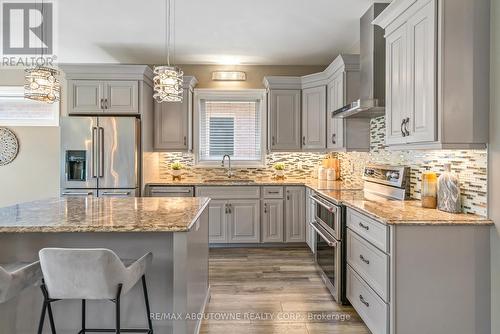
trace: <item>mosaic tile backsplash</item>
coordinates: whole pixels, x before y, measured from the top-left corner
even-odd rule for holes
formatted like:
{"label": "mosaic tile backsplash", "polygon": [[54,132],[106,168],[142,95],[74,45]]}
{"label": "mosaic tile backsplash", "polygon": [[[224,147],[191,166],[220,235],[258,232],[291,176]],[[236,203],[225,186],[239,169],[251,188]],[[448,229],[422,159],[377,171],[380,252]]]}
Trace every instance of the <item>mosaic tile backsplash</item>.
{"label": "mosaic tile backsplash", "polygon": [[[410,177],[411,185],[410,189],[412,198],[420,199],[421,175],[426,169],[434,171],[439,174],[444,171],[444,163],[451,163],[453,172],[459,176],[462,194],[462,206],[464,212],[487,216],[487,150],[442,150],[420,151],[387,151],[384,146],[385,122],[384,116],[371,120],[371,152],[338,152],[333,154],[341,160],[341,179],[356,187],[362,187],[363,182],[361,178],[364,165],[368,163],[380,163],[398,165],[407,165],[411,167],[411,173]],[[296,153],[274,153],[266,155],[266,168],[256,168],[234,169],[236,177],[270,177],[274,175],[273,165],[277,162],[284,162],[286,166],[286,176],[290,178],[301,178],[310,177],[314,169],[325,156],[324,152],[319,153],[300,152]],[[171,163],[178,161],[185,166],[183,173],[183,178],[216,178],[225,176],[225,170],[221,168],[194,168],[194,155],[187,153],[160,153],[160,168],[159,173],[160,179],[171,180],[170,167]]]}

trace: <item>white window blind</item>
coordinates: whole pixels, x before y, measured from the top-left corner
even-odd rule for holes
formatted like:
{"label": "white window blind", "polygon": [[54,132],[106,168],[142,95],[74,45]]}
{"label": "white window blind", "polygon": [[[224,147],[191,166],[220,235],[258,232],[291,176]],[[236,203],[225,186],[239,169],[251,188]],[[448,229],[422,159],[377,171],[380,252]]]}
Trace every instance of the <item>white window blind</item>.
{"label": "white window blind", "polygon": [[24,98],[24,86],[2,86],[0,89],[0,126],[59,126],[59,103],[50,104],[31,100]]}
{"label": "white window blind", "polygon": [[229,154],[234,161],[262,161],[262,146],[261,129],[262,125],[260,105],[261,101],[259,100],[250,101],[246,100],[216,100],[205,99],[200,100],[199,147],[199,161],[220,161],[225,154]]}

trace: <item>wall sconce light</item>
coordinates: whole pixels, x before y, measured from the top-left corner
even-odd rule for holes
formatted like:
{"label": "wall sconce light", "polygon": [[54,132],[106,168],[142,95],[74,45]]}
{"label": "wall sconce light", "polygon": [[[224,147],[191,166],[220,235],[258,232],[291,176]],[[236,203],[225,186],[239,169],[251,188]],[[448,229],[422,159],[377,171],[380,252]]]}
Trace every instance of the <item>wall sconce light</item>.
{"label": "wall sconce light", "polygon": [[213,72],[212,73],[212,80],[215,81],[246,81],[246,73],[242,71],[215,71]]}

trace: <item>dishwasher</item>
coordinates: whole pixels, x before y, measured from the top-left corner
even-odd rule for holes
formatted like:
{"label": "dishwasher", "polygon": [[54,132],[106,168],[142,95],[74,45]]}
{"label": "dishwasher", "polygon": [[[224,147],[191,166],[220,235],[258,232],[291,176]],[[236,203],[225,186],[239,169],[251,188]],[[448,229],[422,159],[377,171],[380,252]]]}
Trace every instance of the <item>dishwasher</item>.
{"label": "dishwasher", "polygon": [[148,197],[194,197],[194,187],[188,186],[171,186],[155,185],[153,186],[147,186],[146,193]]}

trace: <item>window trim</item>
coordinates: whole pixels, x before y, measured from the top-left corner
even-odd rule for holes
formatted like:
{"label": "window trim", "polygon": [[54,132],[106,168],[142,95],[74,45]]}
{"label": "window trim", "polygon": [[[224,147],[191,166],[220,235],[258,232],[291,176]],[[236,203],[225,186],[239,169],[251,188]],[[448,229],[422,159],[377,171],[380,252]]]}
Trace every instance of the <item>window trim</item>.
{"label": "window trim", "polygon": [[[10,119],[0,118],[0,126],[5,126],[32,127],[58,127],[60,123],[60,106],[59,102],[55,102],[57,103],[47,105],[52,107],[51,114],[52,112],[52,118],[48,119],[41,119],[37,118],[29,119]],[[9,97],[8,93],[13,92],[15,97],[24,97],[24,86],[0,86],[0,99],[3,97]],[[43,103],[42,101],[37,103]]]}
{"label": "window trim", "polygon": [[201,100],[220,99],[228,101],[235,100],[235,101],[248,100],[259,100],[259,109],[261,121],[261,159],[253,161],[235,160],[231,160],[231,166],[238,168],[260,168],[265,167],[266,152],[267,118],[266,113],[267,107],[267,98],[266,91],[262,89],[221,90],[219,89],[194,89],[194,103],[193,132],[193,142],[194,164],[194,168],[222,168],[220,161],[200,161],[199,150],[199,144]]}

